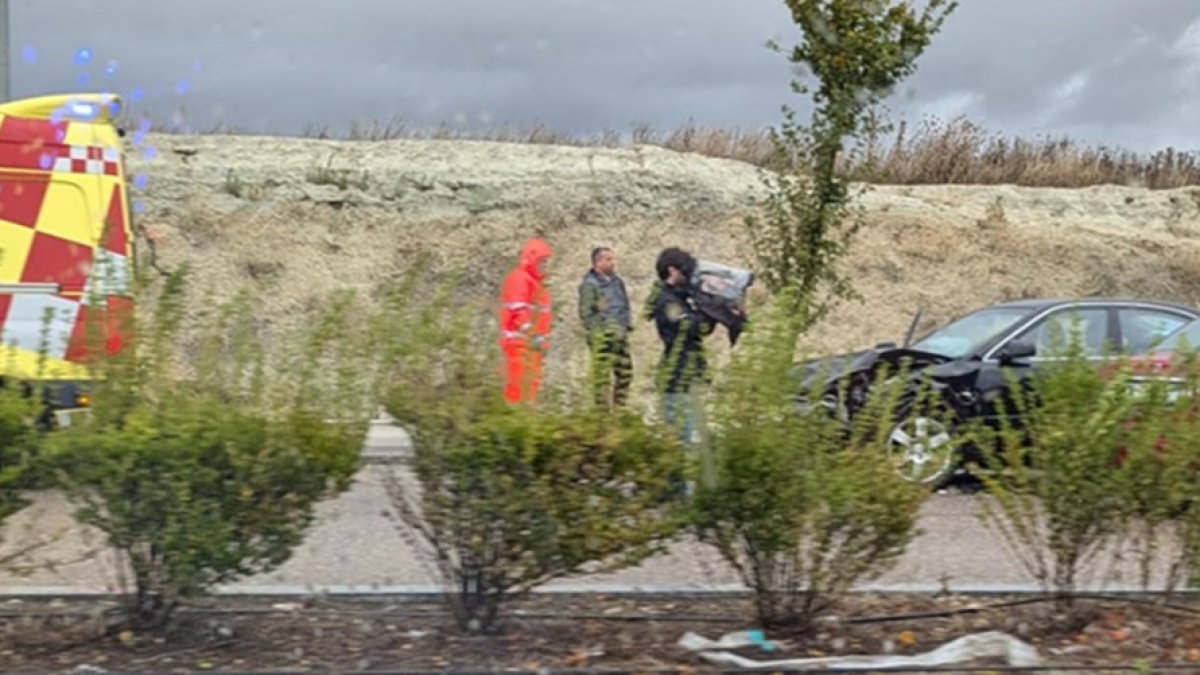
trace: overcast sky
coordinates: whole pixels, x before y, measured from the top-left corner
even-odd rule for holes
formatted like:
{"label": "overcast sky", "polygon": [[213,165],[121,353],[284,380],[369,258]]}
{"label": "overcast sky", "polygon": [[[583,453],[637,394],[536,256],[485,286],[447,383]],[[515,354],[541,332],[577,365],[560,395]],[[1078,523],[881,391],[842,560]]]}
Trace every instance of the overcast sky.
{"label": "overcast sky", "polygon": [[[571,132],[627,131],[634,122],[672,129],[690,118],[705,126],[756,128],[779,122],[779,105],[791,99],[786,61],[763,46],[769,38],[789,44],[797,35],[781,0],[183,0],[10,0],[12,95],[18,97],[65,90],[116,90],[165,116],[183,105],[190,126],[201,130],[222,121],[253,132],[296,133],[310,123],[345,129],[352,121],[402,118],[418,125],[545,125]],[[894,118],[965,114],[994,131],[1027,136],[1053,134],[1147,151],[1167,146],[1200,151],[1200,0],[963,0],[919,63],[919,70],[889,101]],[[91,63],[77,64],[80,49],[90,50]]]}

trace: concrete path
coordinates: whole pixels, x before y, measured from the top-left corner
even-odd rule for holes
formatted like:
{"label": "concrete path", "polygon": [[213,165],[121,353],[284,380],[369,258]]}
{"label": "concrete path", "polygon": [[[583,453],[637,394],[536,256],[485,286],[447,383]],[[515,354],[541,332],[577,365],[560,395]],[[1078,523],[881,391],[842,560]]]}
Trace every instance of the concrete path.
{"label": "concrete path", "polygon": [[[396,476],[409,476],[403,461],[412,447],[405,432],[383,420],[373,426],[363,453],[368,462],[349,491],[320,507],[318,522],[292,558],[279,569],[229,586],[225,591],[242,593],[351,592],[436,592],[436,576],[417,554],[410,536],[393,516],[385,485]],[[957,590],[996,591],[1031,589],[1034,581],[1003,543],[975,516],[979,497],[957,494],[938,494],[925,505],[919,523],[921,533],[892,570],[860,587],[902,590],[932,590],[944,587]],[[36,554],[36,561],[69,561],[52,569],[34,569],[22,575],[0,573],[0,594],[101,593],[118,590],[117,567],[108,553],[77,561],[99,546],[97,533],[84,531],[73,523],[68,505],[58,492],[38,493],[35,503],[9,520],[0,534],[0,556],[37,536],[60,536]],[[602,590],[612,592],[659,591],[713,591],[741,589],[738,577],[709,547],[683,541],[666,554],[617,573],[587,575],[554,581],[545,590]],[[1088,588],[1114,590],[1135,587],[1134,567],[1131,561],[1115,569],[1101,570],[1086,579]]]}

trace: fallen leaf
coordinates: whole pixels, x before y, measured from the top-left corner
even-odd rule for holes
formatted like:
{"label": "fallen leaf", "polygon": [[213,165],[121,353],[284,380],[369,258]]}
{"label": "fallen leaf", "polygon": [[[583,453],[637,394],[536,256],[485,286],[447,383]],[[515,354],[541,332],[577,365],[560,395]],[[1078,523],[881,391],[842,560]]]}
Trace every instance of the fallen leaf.
{"label": "fallen leaf", "polygon": [[1129,636],[1129,631],[1123,628],[1111,631],[1110,635],[1112,639],[1116,641],[1121,642],[1125,641]]}
{"label": "fallen leaf", "polygon": [[122,631],[118,635],[118,640],[122,643],[127,645],[133,642],[134,638],[134,633],[130,630],[127,629]]}
{"label": "fallen leaf", "polygon": [[899,642],[904,645],[909,646],[915,644],[916,640],[915,634],[911,631],[906,631],[901,632],[898,637]]}
{"label": "fallen leaf", "polygon": [[1187,651],[1186,655],[1186,659],[1190,662],[1196,662],[1200,661],[1200,649],[1196,648],[1192,648]]}
{"label": "fallen leaf", "polygon": [[589,656],[587,651],[585,650],[576,649],[571,652],[566,659],[565,664],[570,667],[578,667],[587,663]]}

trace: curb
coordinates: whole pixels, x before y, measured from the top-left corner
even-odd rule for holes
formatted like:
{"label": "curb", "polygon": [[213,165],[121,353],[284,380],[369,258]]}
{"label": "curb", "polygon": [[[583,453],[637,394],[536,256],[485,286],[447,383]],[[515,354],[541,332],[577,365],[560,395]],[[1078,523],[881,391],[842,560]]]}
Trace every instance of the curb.
{"label": "curb", "polygon": [[371,451],[360,454],[361,464],[371,466],[386,465],[407,464],[411,463],[411,457],[406,453],[390,451]]}
{"label": "curb", "polygon": [[405,440],[398,444],[393,443],[373,447],[365,442],[359,457],[364,465],[384,465],[410,463],[412,454],[411,441],[406,430],[395,424],[395,420],[382,413],[379,417],[371,420],[370,425],[372,429],[391,428],[402,432]]}
{"label": "curb", "polygon": [[[410,585],[267,585],[218,587],[208,596],[216,598],[290,598],[319,596],[343,598],[375,598],[397,600],[418,601],[443,598],[445,594],[441,587],[431,584]],[[712,586],[682,585],[564,584],[534,589],[531,595],[611,595],[645,597],[701,597],[745,595],[751,592],[747,587],[735,584]],[[965,584],[958,586],[935,583],[861,585],[851,590],[849,594],[915,594],[979,596],[1006,595],[1042,595],[1047,592],[1038,584]],[[0,587],[0,600],[41,599],[59,599],[94,600],[118,598],[121,594],[105,590],[61,586]],[[1134,584],[1108,587],[1078,588],[1076,593],[1120,596],[1162,596],[1166,591],[1142,589]],[[1198,595],[1200,589],[1177,589],[1172,595],[1179,597]]]}

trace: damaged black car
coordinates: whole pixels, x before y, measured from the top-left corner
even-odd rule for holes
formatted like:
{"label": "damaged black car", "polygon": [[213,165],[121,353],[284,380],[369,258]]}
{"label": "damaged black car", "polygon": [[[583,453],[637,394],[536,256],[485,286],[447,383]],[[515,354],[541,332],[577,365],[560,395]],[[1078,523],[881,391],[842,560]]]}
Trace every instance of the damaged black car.
{"label": "damaged black car", "polygon": [[[1072,334],[1078,335],[1090,359],[1104,360],[1107,354],[1138,353],[1170,335],[1200,315],[1200,310],[1176,303],[1134,299],[1070,298],[1066,299],[1030,299],[1001,303],[973,311],[912,340],[912,335],[921,315],[915,316],[903,345],[884,343],[856,352],[811,360],[796,364],[799,383],[796,406],[802,412],[821,407],[848,423],[863,409],[873,384],[904,373],[902,385],[910,390],[901,400],[893,426],[888,432],[895,470],[908,480],[938,488],[983,460],[980,449],[957,441],[956,432],[967,422],[975,419],[996,427],[1002,410],[1014,410],[1010,382],[1027,383],[1047,354],[1060,353]],[[933,405],[915,405],[916,388],[923,377],[933,387]]]}

